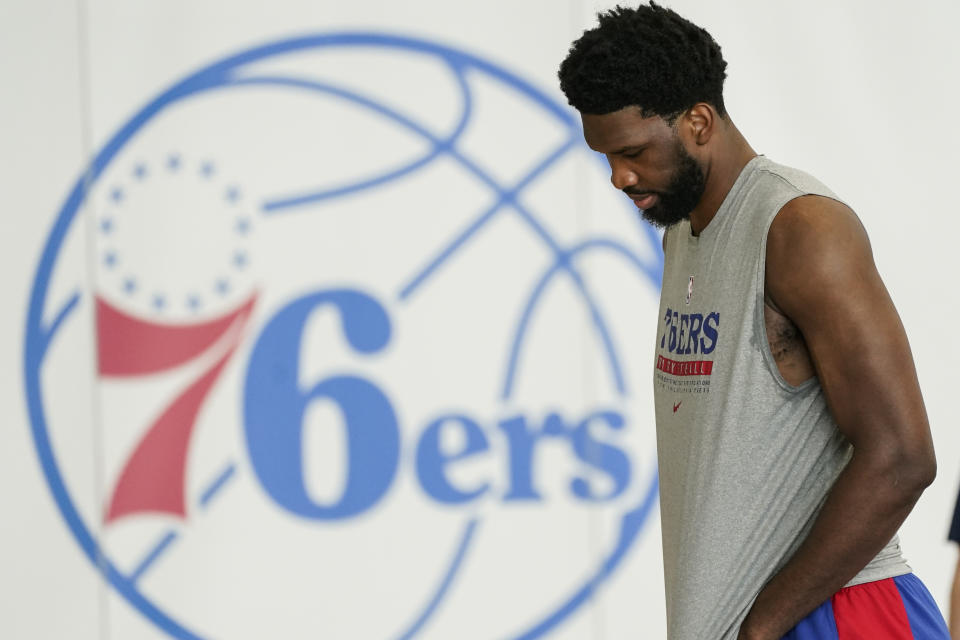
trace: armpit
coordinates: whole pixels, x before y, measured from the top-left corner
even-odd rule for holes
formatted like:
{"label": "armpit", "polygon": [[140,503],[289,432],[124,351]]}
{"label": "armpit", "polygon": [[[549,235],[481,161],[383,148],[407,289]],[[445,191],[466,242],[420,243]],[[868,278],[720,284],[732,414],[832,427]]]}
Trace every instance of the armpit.
{"label": "armpit", "polygon": [[764,314],[765,328],[770,351],[781,375],[789,384],[797,386],[815,375],[815,370],[805,341],[801,333],[791,320],[775,309],[767,302],[764,306]]}

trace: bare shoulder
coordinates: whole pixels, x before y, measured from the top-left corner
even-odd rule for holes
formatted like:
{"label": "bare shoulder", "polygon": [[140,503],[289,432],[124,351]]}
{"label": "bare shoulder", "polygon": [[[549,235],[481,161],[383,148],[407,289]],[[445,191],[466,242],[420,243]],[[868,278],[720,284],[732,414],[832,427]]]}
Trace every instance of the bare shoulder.
{"label": "bare shoulder", "polygon": [[777,305],[789,313],[811,302],[811,296],[818,297],[832,289],[877,278],[868,236],[858,217],[847,205],[834,199],[816,195],[805,195],[793,199],[783,206],[774,219],[768,231],[766,257],[766,283],[767,293]]}
{"label": "bare shoulder", "polygon": [[832,198],[816,195],[803,195],[791,200],[784,205],[773,220],[768,233],[768,254],[771,249],[778,255],[782,253],[790,254],[796,251],[778,251],[782,249],[805,249],[809,250],[839,248],[860,249],[869,251],[869,241],[865,229],[853,210],[845,204]]}

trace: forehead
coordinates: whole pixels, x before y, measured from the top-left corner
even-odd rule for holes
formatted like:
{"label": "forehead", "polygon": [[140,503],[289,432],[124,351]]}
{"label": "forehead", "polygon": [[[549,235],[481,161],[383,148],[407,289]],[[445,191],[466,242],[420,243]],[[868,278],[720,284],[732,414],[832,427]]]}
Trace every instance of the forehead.
{"label": "forehead", "polygon": [[672,139],[673,131],[664,119],[658,116],[644,118],[637,107],[626,107],[618,111],[602,115],[588,114],[581,114],[585,141],[590,148],[602,153],[611,153],[627,148],[648,144],[659,139]]}

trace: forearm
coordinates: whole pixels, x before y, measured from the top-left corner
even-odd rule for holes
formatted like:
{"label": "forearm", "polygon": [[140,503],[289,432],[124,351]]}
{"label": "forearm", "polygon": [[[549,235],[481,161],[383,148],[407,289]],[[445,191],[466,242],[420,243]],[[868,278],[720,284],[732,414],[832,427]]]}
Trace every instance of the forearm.
{"label": "forearm", "polygon": [[833,595],[858,573],[892,538],[929,482],[929,472],[925,464],[897,461],[884,463],[873,457],[855,454],[834,485],[808,536],[795,554],[761,591],[741,628],[740,638],[754,640],[779,639],[806,615]]}

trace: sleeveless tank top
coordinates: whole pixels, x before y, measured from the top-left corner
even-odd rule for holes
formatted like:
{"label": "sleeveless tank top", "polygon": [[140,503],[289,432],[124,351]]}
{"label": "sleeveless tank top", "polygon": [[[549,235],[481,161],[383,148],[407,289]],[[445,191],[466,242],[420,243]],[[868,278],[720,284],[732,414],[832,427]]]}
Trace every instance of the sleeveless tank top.
{"label": "sleeveless tank top", "polygon": [[[735,639],[740,625],[760,589],[786,563],[804,539],[835,480],[851,457],[851,446],[836,428],[816,376],[795,387],[781,377],[767,341],[764,317],[764,281],[767,231],[774,217],[789,200],[809,193],[840,200],[828,188],[807,174],[758,155],[745,166],[710,223],[695,237],[687,220],[667,230],[654,379],[668,636],[672,640]],[[909,573],[896,536],[847,586]]]}

